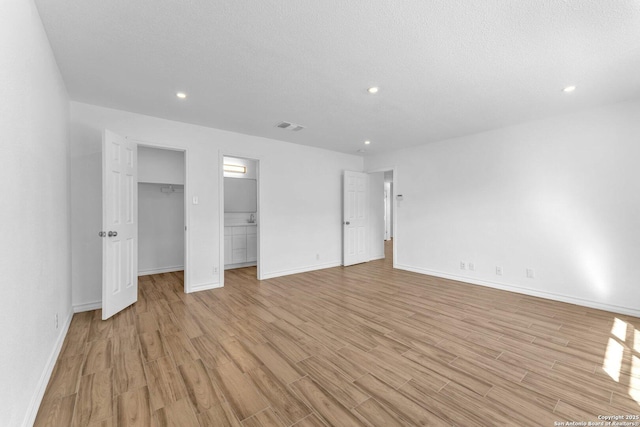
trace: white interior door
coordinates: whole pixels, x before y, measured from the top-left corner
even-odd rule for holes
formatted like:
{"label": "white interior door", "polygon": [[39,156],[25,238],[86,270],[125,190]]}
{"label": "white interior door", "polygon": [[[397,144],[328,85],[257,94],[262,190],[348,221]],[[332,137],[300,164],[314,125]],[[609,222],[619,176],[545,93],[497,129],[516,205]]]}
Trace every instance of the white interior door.
{"label": "white interior door", "polygon": [[367,247],[368,213],[368,182],[369,178],[368,174],[357,172],[345,171],[343,185],[343,194],[344,198],[343,209],[343,265],[346,266],[368,261]]}
{"label": "white interior door", "polygon": [[138,288],[137,283],[137,236],[138,232],[137,203],[137,148],[136,144],[106,129],[103,134],[103,178],[103,271],[102,294],[102,320],[108,318],[137,301]]}

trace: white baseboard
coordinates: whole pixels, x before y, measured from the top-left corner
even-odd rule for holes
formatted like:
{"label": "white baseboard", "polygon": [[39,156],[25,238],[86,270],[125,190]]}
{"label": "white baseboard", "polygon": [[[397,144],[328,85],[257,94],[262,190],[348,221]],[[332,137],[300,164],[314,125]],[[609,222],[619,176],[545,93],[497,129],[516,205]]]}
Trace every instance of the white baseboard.
{"label": "white baseboard", "polygon": [[225,272],[227,270],[239,268],[249,267],[253,266],[257,266],[257,262],[255,261],[251,262],[242,263],[234,264],[226,264],[224,267]]}
{"label": "white baseboard", "polygon": [[171,267],[166,267],[154,269],[146,270],[142,270],[138,272],[138,276],[143,276],[155,274],[167,273],[171,272],[182,271],[184,270],[184,266],[175,266]]}
{"label": "white baseboard", "polygon": [[312,265],[294,269],[277,271],[268,273],[263,273],[261,278],[258,279],[262,280],[294,274],[302,273],[317,270],[336,267],[341,265],[341,261],[335,261],[330,263],[318,264]]}
{"label": "white baseboard", "polygon": [[385,259],[385,255],[383,254],[381,255],[375,256],[369,259],[369,261],[373,261],[383,259]]}
{"label": "white baseboard", "polygon": [[415,267],[405,265],[395,264],[394,268],[437,277],[458,281],[470,284],[488,287],[542,298],[557,301],[573,304],[636,317],[640,317],[640,310],[635,308],[608,304],[590,300],[544,291],[507,284],[481,280]]}
{"label": "white baseboard", "polygon": [[75,305],[73,307],[73,312],[76,313],[84,312],[89,311],[100,309],[102,308],[102,302],[100,301],[96,301],[94,302],[86,303]]}
{"label": "white baseboard", "polygon": [[222,285],[218,282],[214,283],[205,283],[193,285],[191,285],[189,290],[188,293],[198,292],[206,290],[214,289],[222,287]]}
{"label": "white baseboard", "polygon": [[70,311],[61,329],[56,342],[38,382],[35,392],[28,407],[26,415],[22,425],[24,427],[33,426],[45,392],[52,373],[61,350],[73,316],[73,312]]}

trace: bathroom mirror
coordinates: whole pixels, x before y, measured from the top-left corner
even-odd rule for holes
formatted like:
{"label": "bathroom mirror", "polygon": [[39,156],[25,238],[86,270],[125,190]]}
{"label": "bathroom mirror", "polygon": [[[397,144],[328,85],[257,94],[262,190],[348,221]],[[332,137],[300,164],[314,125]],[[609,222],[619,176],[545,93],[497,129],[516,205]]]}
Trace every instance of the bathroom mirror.
{"label": "bathroom mirror", "polygon": [[252,213],[257,211],[257,181],[253,179],[236,178],[224,177],[224,212],[234,213],[243,212]]}

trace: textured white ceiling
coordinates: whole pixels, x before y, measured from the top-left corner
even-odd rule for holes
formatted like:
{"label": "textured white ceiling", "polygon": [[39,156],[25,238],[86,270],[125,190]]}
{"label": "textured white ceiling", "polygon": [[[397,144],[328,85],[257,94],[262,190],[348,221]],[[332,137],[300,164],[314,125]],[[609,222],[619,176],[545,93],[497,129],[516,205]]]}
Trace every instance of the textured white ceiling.
{"label": "textured white ceiling", "polygon": [[[640,96],[640,0],[457,0],[254,0],[35,0],[72,100],[355,154],[366,138],[372,141],[366,152],[377,152],[430,142]],[[303,131],[293,133],[273,127],[281,119],[305,126]],[[560,90],[569,84],[579,88],[570,95]],[[189,93],[184,102],[175,97],[176,90]],[[370,96],[365,89],[379,85],[379,94]]]}

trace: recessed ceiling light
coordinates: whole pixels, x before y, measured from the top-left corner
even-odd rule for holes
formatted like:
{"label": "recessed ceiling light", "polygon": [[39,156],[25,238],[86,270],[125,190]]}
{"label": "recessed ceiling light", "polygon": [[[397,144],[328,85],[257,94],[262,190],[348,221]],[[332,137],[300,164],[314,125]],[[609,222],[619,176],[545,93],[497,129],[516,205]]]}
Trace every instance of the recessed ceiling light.
{"label": "recessed ceiling light", "polygon": [[577,86],[568,86],[563,89],[563,92],[567,92],[567,93],[575,91],[576,87]]}
{"label": "recessed ceiling light", "polygon": [[176,96],[181,99],[185,99],[187,97],[186,93],[182,92],[178,92],[177,91]]}
{"label": "recessed ceiling light", "polygon": [[364,141],[365,146],[366,145],[368,145],[372,142],[369,140],[368,140]]}
{"label": "recessed ceiling light", "polygon": [[379,87],[370,87],[369,89],[368,87],[368,92],[371,94],[375,94],[379,91]]}

